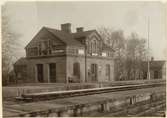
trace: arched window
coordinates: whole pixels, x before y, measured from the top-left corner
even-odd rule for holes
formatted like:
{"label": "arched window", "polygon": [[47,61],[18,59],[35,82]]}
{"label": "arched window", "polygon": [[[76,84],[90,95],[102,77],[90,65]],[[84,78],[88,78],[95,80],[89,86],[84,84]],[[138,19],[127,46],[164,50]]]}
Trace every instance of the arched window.
{"label": "arched window", "polygon": [[91,42],[91,53],[93,53],[93,42]]}
{"label": "arched window", "polygon": [[93,43],[93,52],[96,53],[96,40],[94,40]]}
{"label": "arched window", "polygon": [[88,40],[87,45],[88,54],[89,53],[91,53],[91,44]]}
{"label": "arched window", "polygon": [[97,50],[97,41],[95,39],[94,44],[94,51],[96,54]]}

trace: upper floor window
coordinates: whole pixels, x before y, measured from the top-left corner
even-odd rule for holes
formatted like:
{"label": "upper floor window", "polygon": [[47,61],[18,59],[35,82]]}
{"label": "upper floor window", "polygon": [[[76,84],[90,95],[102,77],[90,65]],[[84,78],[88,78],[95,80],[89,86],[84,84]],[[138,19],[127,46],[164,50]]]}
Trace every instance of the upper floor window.
{"label": "upper floor window", "polygon": [[28,51],[28,56],[37,56],[38,54],[38,48],[36,47],[31,47],[33,48],[29,48]]}
{"label": "upper floor window", "polygon": [[58,53],[62,53],[63,52],[64,54],[65,50],[64,45],[63,45],[59,42],[55,42],[49,39],[45,40],[42,40],[38,42],[37,42],[35,47],[29,48],[26,50],[27,56],[44,56],[53,55]]}
{"label": "upper floor window", "polygon": [[80,54],[78,55],[84,55],[85,53],[84,49],[73,48],[71,47],[67,49],[67,53],[69,54],[76,55]]}
{"label": "upper floor window", "polygon": [[78,52],[78,54],[83,55],[84,55],[84,49],[79,49]]}
{"label": "upper floor window", "polygon": [[95,39],[92,43],[93,47],[92,52],[95,53],[96,53],[97,48],[96,50],[97,44]]}
{"label": "upper floor window", "polygon": [[67,54],[77,54],[77,52],[78,54],[77,49],[73,48],[68,48],[67,52],[69,53]]}
{"label": "upper floor window", "polygon": [[65,52],[65,49],[61,46],[52,46],[51,52],[53,53],[51,54],[62,53],[60,52]]}
{"label": "upper floor window", "polygon": [[107,53],[106,52],[102,52],[102,56],[105,57],[107,56]]}
{"label": "upper floor window", "polygon": [[45,55],[49,54],[49,41],[47,40],[48,41],[44,41],[40,42],[39,47],[39,54],[41,55]]}
{"label": "upper floor window", "polygon": [[53,54],[65,52],[64,51],[63,49],[57,49],[55,50],[51,50],[52,55]]}
{"label": "upper floor window", "polygon": [[97,56],[98,54],[98,44],[97,40],[91,40],[88,44],[88,53],[89,53],[94,56]]}

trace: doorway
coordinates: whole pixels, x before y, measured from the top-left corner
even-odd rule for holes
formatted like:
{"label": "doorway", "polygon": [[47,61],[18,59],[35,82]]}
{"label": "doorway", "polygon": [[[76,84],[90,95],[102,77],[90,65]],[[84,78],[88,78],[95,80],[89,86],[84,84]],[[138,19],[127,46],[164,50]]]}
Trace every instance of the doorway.
{"label": "doorway", "polygon": [[37,76],[38,82],[39,82],[43,83],[44,82],[43,73],[43,64],[37,64]]}
{"label": "doorway", "polygon": [[91,78],[92,82],[97,82],[97,79],[98,75],[97,77],[98,68],[97,64],[91,64]]}
{"label": "doorway", "polygon": [[73,80],[71,81],[79,83],[80,81],[80,63],[76,62],[73,64]]}
{"label": "doorway", "polygon": [[49,66],[49,72],[50,82],[56,82],[56,63],[50,63]]}

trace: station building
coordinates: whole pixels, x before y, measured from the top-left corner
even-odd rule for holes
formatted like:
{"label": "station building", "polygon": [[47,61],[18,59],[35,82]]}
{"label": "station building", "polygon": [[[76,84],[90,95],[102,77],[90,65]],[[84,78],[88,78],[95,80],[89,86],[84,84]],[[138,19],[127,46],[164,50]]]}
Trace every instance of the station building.
{"label": "station building", "polygon": [[113,58],[114,50],[108,46],[104,44],[103,40],[96,30],[92,30],[84,31],[83,27],[76,28],[76,32],[72,33],[71,30],[71,26],[70,22],[65,24],[61,24],[61,30],[45,27],[42,28],[28,44],[25,48],[26,53],[26,57],[19,59],[14,65],[14,70],[16,74],[17,81],[24,82],[37,82],[44,83],[42,82],[50,83],[54,82],[58,83],[79,82],[105,82],[114,80],[114,60]]}
{"label": "station building", "polygon": [[[150,66],[150,78],[153,79],[166,79],[166,61],[164,60],[155,60],[152,58],[150,62],[149,60]],[[143,73],[143,79],[147,79],[148,64],[148,62],[143,62],[142,64],[143,70],[144,75]]]}

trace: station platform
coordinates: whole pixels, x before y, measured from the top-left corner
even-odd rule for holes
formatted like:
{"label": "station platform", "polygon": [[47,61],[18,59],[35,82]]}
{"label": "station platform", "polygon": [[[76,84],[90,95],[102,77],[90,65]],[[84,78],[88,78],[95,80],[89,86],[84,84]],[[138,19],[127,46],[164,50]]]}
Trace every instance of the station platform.
{"label": "station platform", "polygon": [[[162,86],[158,87],[149,88],[133,90],[123,91],[113,92],[109,93],[95,94],[91,95],[79,96],[67,98],[63,98],[54,100],[44,101],[35,102],[27,103],[17,103],[5,104],[5,102],[4,101],[3,108],[3,116],[6,117],[12,117],[17,116],[15,117],[22,116],[53,116],[61,116],[66,117],[64,116],[69,116],[69,114],[74,114],[75,109],[80,108],[84,108],[81,110],[86,111],[90,111],[100,106],[98,105],[106,104],[104,103],[115,101],[113,104],[117,106],[118,105],[120,104],[122,100],[128,102],[129,102],[130,98],[136,97],[136,101],[143,99],[147,99],[150,95],[151,93],[162,94],[160,93],[165,93],[166,89],[165,86]],[[140,97],[140,99],[137,98]]]}
{"label": "station platform", "polygon": [[107,82],[103,82],[85,83],[27,83],[16,85],[14,85],[2,87],[2,91],[3,99],[9,99],[14,98],[18,96],[20,96],[20,94],[29,93],[49,92],[56,91],[70,90],[87,89],[92,88],[109,87],[115,86],[130,85],[146,83],[157,83],[161,82],[166,83],[166,81],[161,79],[156,79],[158,80],[143,80],[125,81],[119,81]]}

